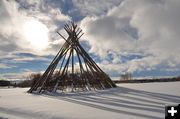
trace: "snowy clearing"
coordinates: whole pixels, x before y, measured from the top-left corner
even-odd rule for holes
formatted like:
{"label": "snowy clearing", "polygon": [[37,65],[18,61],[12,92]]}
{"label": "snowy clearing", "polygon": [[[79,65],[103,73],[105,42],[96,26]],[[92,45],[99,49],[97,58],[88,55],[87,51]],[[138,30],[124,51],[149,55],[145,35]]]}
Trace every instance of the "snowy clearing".
{"label": "snowy clearing", "polygon": [[4,88],[0,88],[0,119],[61,119],[163,119],[165,115],[164,114],[165,108],[164,110],[165,105],[170,104],[176,104],[180,103],[180,82],[162,82],[164,83],[126,84],[119,84],[119,87],[113,89],[95,92],[96,91],[86,93],[70,94],[63,94],[59,95],[53,94],[57,96],[44,95],[40,95],[30,94],[26,93],[27,88],[10,88],[12,89]]}

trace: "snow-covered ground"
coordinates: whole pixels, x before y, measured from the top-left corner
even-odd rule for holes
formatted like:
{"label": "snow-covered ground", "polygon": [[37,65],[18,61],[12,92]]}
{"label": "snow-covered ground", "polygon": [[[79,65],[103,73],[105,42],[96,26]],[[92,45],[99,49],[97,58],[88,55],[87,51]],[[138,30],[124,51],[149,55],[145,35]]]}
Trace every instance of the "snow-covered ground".
{"label": "snow-covered ground", "polygon": [[4,88],[0,88],[0,119],[61,119],[163,119],[164,117],[165,105],[170,104],[176,104],[180,103],[180,82],[164,82],[164,83],[126,84],[120,84],[118,88],[102,91],[85,93],[71,94],[63,94],[54,96],[46,95],[40,95],[30,94],[26,93],[27,88],[10,88],[12,89]]}

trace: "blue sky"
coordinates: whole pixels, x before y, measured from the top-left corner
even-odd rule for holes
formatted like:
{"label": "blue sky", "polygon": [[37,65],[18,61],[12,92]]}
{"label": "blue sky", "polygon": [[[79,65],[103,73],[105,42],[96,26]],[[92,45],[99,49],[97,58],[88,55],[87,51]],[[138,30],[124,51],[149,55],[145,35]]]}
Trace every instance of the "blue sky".
{"label": "blue sky", "polygon": [[0,53],[0,79],[7,79],[11,80],[16,79],[24,79],[32,73],[43,72],[50,63],[64,42],[64,41],[56,32],[58,31],[66,37],[68,36],[63,29],[63,25],[69,21],[75,21],[85,34],[81,37],[80,42],[84,48],[96,62],[106,73],[112,77],[117,77],[127,72],[132,73],[134,77],[180,76],[180,53],[179,55],[180,47],[179,48],[180,40],[180,18],[179,14],[180,10],[180,1],[178,0],[128,0],[49,0],[42,0],[38,1],[30,0],[27,1],[23,0],[10,1],[2,0],[0,3]]}

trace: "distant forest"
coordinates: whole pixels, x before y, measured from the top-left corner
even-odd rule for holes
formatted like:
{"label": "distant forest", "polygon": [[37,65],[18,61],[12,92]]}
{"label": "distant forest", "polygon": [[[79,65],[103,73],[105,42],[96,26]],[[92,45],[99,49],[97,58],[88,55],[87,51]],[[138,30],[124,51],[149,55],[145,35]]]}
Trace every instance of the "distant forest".
{"label": "distant forest", "polygon": [[[42,76],[40,73],[35,73],[37,74],[32,74],[28,77],[27,78],[26,80],[21,81],[18,83],[14,81],[2,80],[0,80],[0,86],[18,87],[30,87],[35,84],[38,79]],[[178,77],[165,78],[161,78],[145,79],[137,79],[127,78],[126,80],[126,78],[123,80],[115,80],[114,82],[118,84],[119,83],[143,83],[158,82],[169,82],[176,81],[180,81],[180,76]],[[54,76],[50,78],[52,78],[56,77],[56,73],[55,75],[52,75]]]}
{"label": "distant forest", "polygon": [[124,80],[117,80],[113,82],[117,83],[145,83],[158,82],[169,82],[176,81],[180,81],[180,76],[176,77],[172,77],[166,78],[160,78],[146,79],[138,79]]}

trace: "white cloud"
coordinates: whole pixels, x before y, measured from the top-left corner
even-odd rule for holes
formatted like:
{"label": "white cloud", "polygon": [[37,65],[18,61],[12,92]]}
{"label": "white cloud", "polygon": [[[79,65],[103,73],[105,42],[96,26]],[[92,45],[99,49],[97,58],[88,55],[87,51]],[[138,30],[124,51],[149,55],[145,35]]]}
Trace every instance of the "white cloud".
{"label": "white cloud", "polygon": [[[53,42],[53,40],[59,40],[59,37],[57,37],[56,32],[62,25],[63,22],[71,19],[70,17],[65,15],[61,13],[60,9],[55,9],[44,1],[20,1],[22,0],[16,1],[8,1],[2,0],[4,1],[0,1],[0,10],[1,8],[0,16],[1,14],[0,23],[0,43],[1,41],[0,48],[1,49],[0,54],[1,56],[8,55],[10,51],[11,52],[17,51],[34,53],[39,55],[48,54],[54,53],[54,49],[53,44],[47,44],[49,45],[46,49],[38,50],[33,46],[38,46],[38,45],[34,43],[34,45],[28,40],[26,40],[24,29],[25,24],[29,21],[38,21],[36,22],[41,24],[41,29],[47,27],[49,32],[45,33],[49,36],[48,40],[49,42]],[[40,45],[44,44],[42,43],[43,44],[38,44]],[[38,43],[40,42],[35,42]]]}
{"label": "white cloud", "polygon": [[85,16],[97,16],[101,15],[106,14],[107,11],[113,7],[118,5],[120,4],[122,0],[73,0],[74,5],[79,9],[81,14]]}
{"label": "white cloud", "polygon": [[[91,51],[92,52],[98,53],[99,55],[104,57],[106,56],[108,51],[111,50],[118,52],[129,51],[131,51],[135,49],[136,39],[134,39],[131,35],[126,32],[126,25],[129,22],[124,19],[120,19],[115,17],[105,16],[104,17],[96,18],[86,18],[81,22],[81,26],[85,32],[84,39],[88,39],[89,42],[91,46],[92,46]],[[125,44],[127,45],[124,45]]]}
{"label": "white cloud", "polygon": [[143,49],[147,49],[145,51],[150,54],[151,54],[155,57],[148,60],[150,61],[146,63],[153,63],[155,59],[156,60],[159,59],[159,63],[155,64],[157,65],[162,64],[168,65],[168,62],[171,62],[176,64],[176,65],[180,64],[180,56],[179,54],[180,48],[178,44],[180,44],[180,39],[179,41],[180,33],[180,26],[179,22],[180,18],[179,14],[180,8],[180,1],[176,0],[169,1],[167,0],[157,2],[156,0],[155,3],[142,0],[144,4],[143,5],[147,7],[138,7],[136,11],[132,16],[131,22],[130,22],[132,26],[138,29],[139,36],[139,40],[138,42]]}
{"label": "white cloud", "polygon": [[[36,1],[32,0],[28,1],[21,0],[15,1],[11,1],[1,0],[0,3],[0,38],[0,56],[2,63],[0,63],[0,69],[3,71],[0,76],[1,79],[12,79],[10,80],[19,79],[24,79],[31,73],[33,73],[33,71],[22,71],[20,68],[15,71],[11,69],[9,69],[19,65],[15,63],[22,63],[36,60],[39,61],[48,61],[49,63],[49,59],[41,56],[47,55],[51,55],[56,54],[59,49],[57,50],[60,46],[64,41],[57,35],[56,30],[57,30],[61,29],[64,24],[64,22],[71,19],[70,17],[65,15],[61,13],[60,9],[56,8],[55,10],[51,5],[52,4],[46,4],[46,2],[44,1]],[[48,36],[48,47],[42,50],[38,50],[35,46],[42,45],[43,43],[37,42],[37,38],[32,42],[31,43],[31,39],[26,39],[24,31],[25,30],[25,24],[32,21],[36,21],[34,22],[38,24],[41,29],[45,29],[45,31]],[[28,53],[34,55],[33,57],[24,55],[26,56],[21,55],[21,56],[17,55],[15,55],[20,53]],[[36,31],[39,29],[34,29],[32,25],[31,24],[32,28],[30,29],[26,29],[29,32],[34,31],[32,30]],[[53,44],[55,40],[60,42],[61,44],[60,44],[59,43],[57,48],[57,44]],[[3,72],[6,70],[2,70],[8,68],[7,72]],[[46,29],[46,28],[48,28],[48,33]],[[39,34],[43,35],[43,34],[39,32]],[[34,34],[36,34],[35,31]],[[27,68],[29,68],[28,65]]]}
{"label": "white cloud", "polygon": [[172,1],[164,0],[137,0],[139,1],[131,0],[124,0],[120,5],[113,8],[108,11],[108,13],[102,16],[87,17],[82,20],[81,25],[85,33],[83,38],[87,40],[92,47],[90,51],[99,55],[102,59],[106,58],[109,51],[112,51],[116,53],[117,58],[124,54],[142,54],[143,58],[131,60],[125,63],[117,65],[120,67],[126,67],[124,68],[119,68],[113,67],[114,69],[123,71],[125,70],[131,72],[145,70],[151,70],[156,68],[157,66],[164,65],[171,67],[170,63],[176,65],[174,68],[179,66],[180,62],[180,53],[179,55],[180,47],[179,48],[180,40],[180,23],[179,25],[180,18],[179,14],[180,8],[180,0],[170,0]]}

